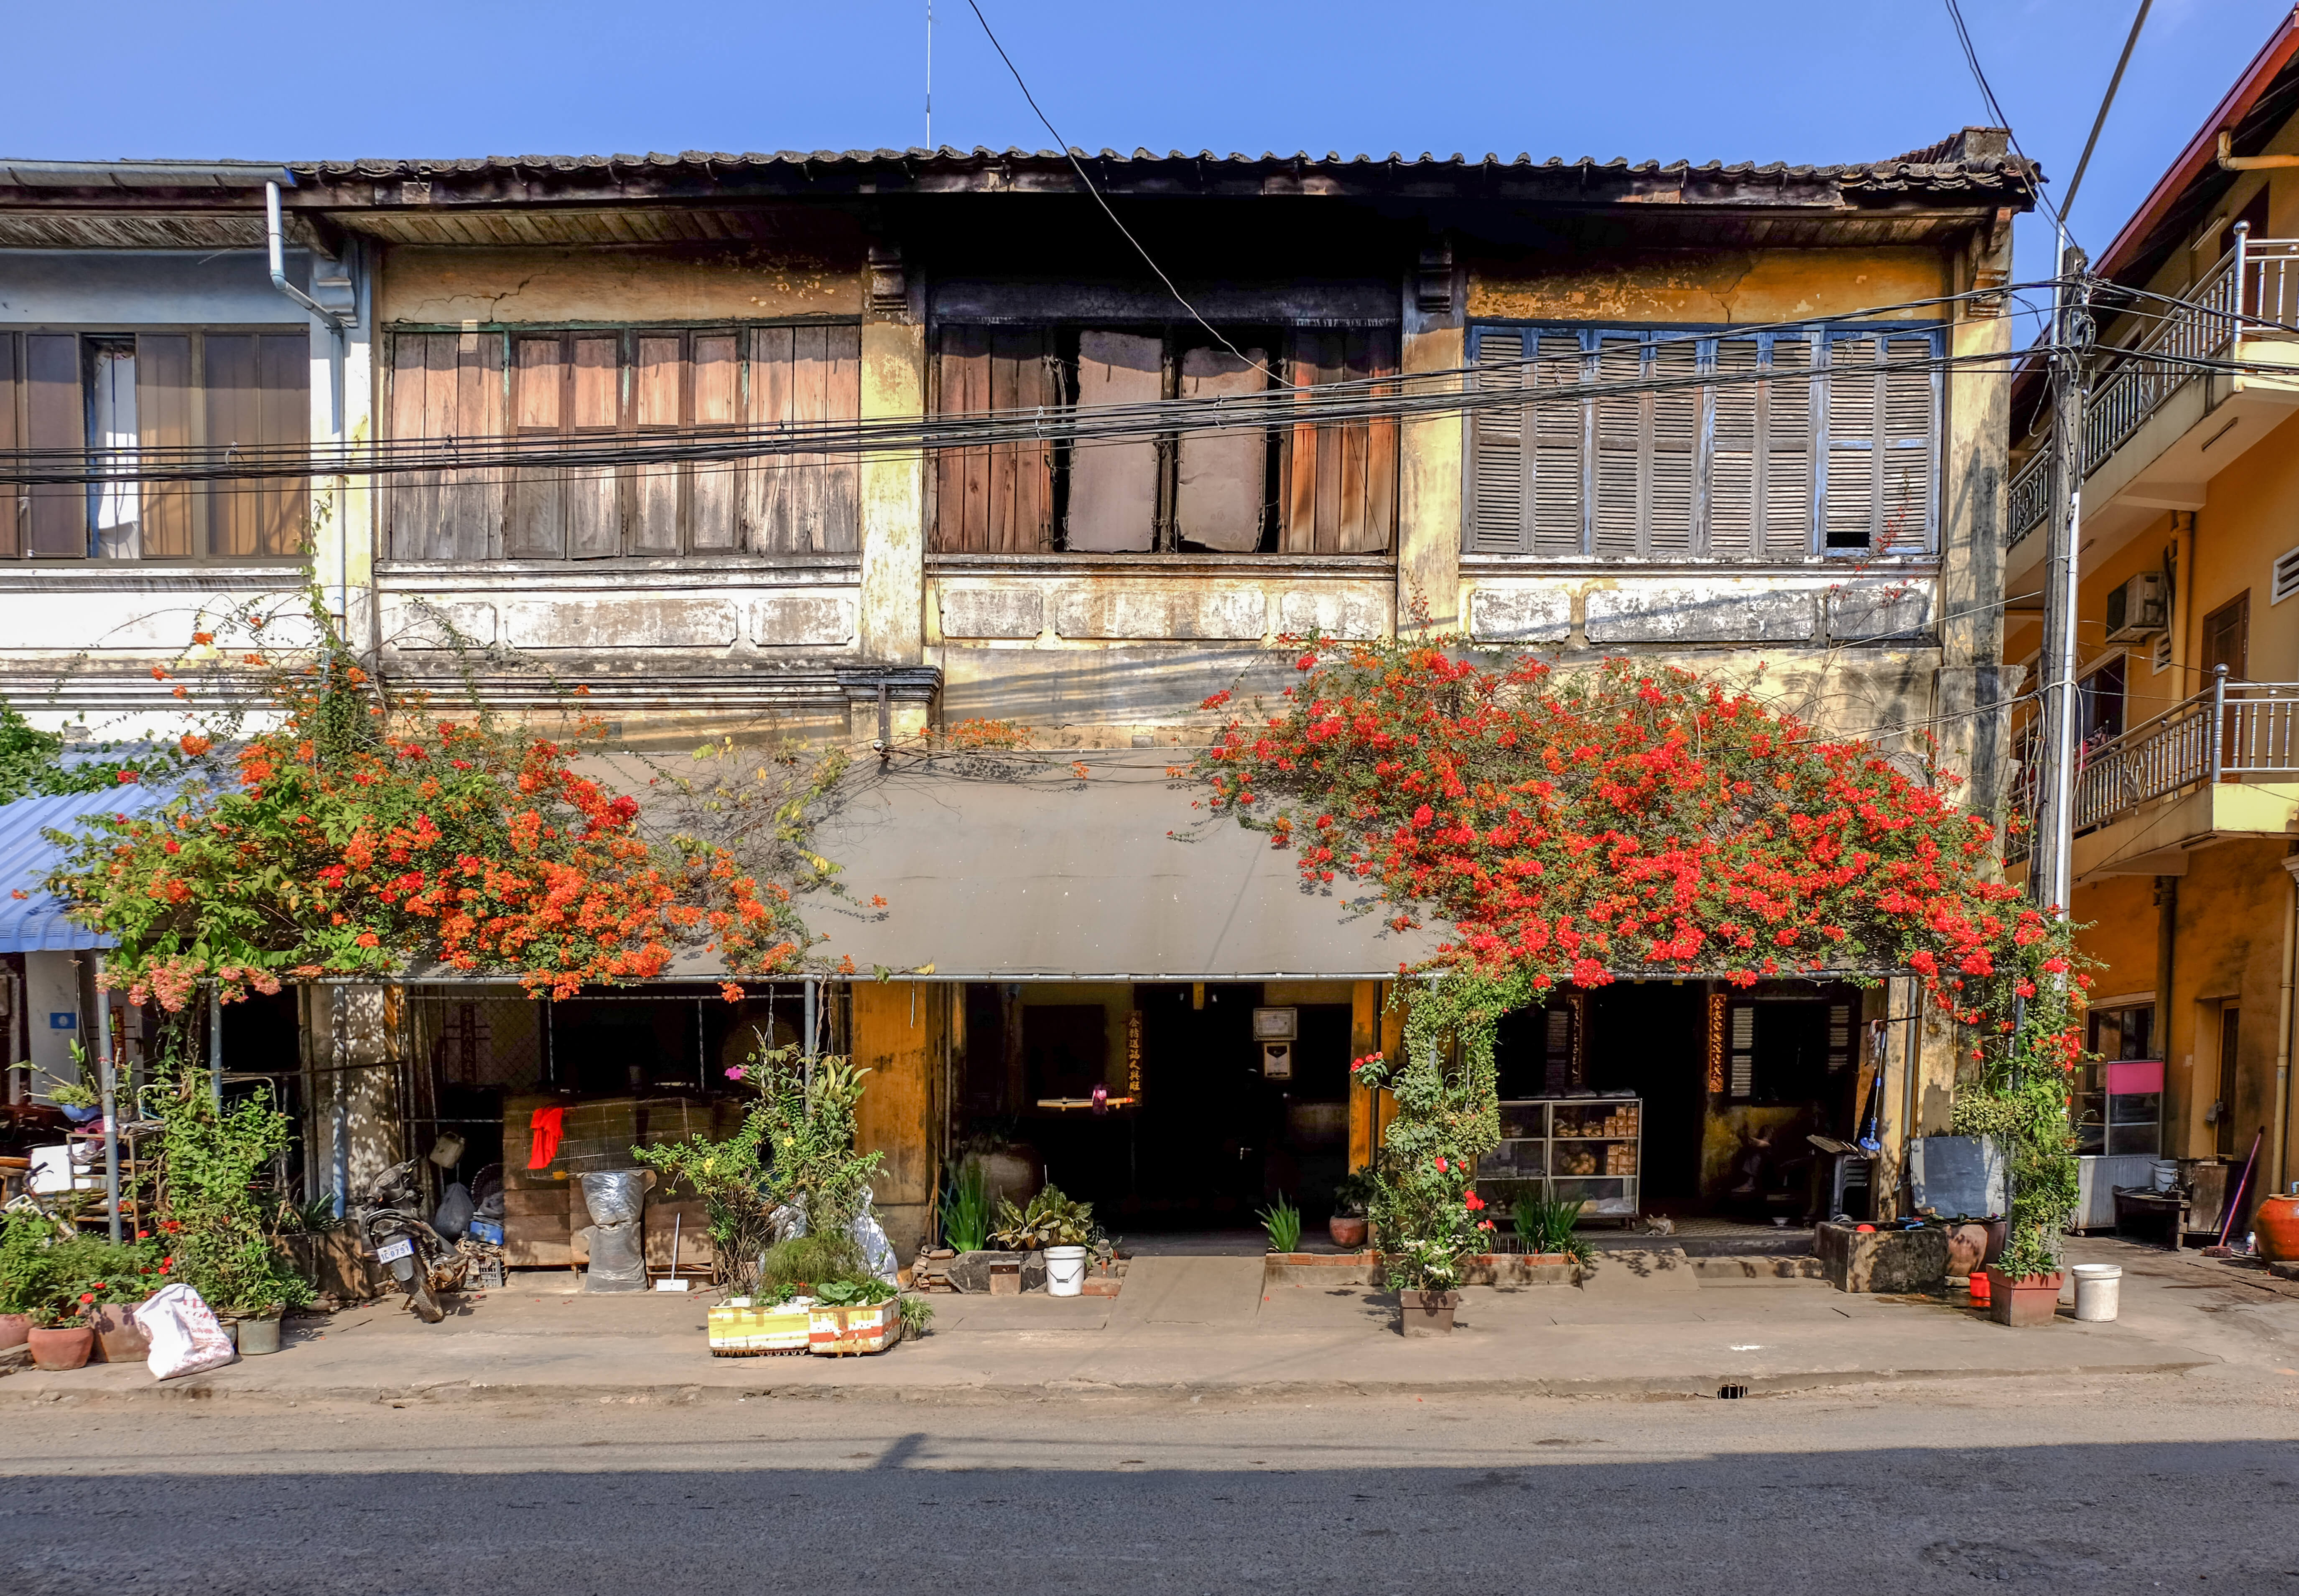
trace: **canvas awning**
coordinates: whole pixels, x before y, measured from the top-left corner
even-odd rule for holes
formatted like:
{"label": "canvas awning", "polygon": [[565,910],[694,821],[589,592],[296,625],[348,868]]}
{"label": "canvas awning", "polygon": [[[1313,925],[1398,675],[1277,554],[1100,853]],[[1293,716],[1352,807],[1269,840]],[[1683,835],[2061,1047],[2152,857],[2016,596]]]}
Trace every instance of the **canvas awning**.
{"label": "canvas awning", "polygon": [[809,959],[851,957],[858,971],[933,969],[934,979],[1217,980],[1387,978],[1430,955],[1443,939],[1441,925],[1399,934],[1386,922],[1395,912],[1344,876],[1312,889],[1300,880],[1294,851],[1272,849],[1268,837],[1191,806],[1206,789],[1165,773],[1181,750],[1132,750],[899,758],[885,767],[867,759],[839,783],[810,846],[840,865],[846,897],[813,891],[797,904],[810,930],[830,936]]}
{"label": "canvas awning", "polygon": [[64,849],[43,834],[49,831],[79,832],[89,817],[112,814],[139,814],[164,804],[170,793],[136,783],[95,792],[24,798],[0,807],[0,953],[79,950],[112,946],[115,939],[99,935],[67,918],[64,905],[38,885],[60,861]]}

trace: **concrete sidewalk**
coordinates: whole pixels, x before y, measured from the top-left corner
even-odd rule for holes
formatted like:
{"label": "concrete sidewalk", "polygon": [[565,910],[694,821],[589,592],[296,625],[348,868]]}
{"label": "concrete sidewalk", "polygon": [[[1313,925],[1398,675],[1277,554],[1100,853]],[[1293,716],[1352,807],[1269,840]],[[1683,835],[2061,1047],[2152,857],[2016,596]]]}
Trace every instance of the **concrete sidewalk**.
{"label": "concrete sidewalk", "polygon": [[874,1358],[712,1358],[704,1343],[704,1294],[580,1295],[559,1272],[468,1302],[440,1326],[422,1326],[394,1300],[293,1326],[283,1352],[160,1385],[137,1364],[53,1374],[24,1371],[0,1381],[0,1404],[62,1400],[686,1402],[759,1397],[837,1396],[959,1402],[1090,1394],[1328,1396],[1395,1393],[1713,1396],[1728,1383],[1760,1392],[1896,1381],[2170,1373],[2225,1362],[2299,1363],[2299,1294],[2217,1265],[2116,1243],[2078,1243],[2075,1258],[2126,1264],[2122,1320],[2013,1332],[1944,1300],[1843,1295],[1817,1280],[1726,1273],[1674,1250],[1606,1255],[1583,1285],[1470,1290],[1450,1338],[1405,1340],[1395,1332],[1393,1302],[1364,1286],[1265,1285],[1240,1259],[1140,1259],[1118,1298],[936,1296],[934,1332]]}

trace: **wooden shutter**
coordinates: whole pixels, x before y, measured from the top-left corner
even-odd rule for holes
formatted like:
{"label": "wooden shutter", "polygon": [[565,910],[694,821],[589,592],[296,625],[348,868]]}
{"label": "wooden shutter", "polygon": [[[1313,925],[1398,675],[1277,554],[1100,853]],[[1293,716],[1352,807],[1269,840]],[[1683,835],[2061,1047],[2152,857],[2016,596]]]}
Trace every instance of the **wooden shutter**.
{"label": "wooden shutter", "polygon": [[[859,455],[849,451],[773,454],[758,457],[744,471],[744,489],[749,548],[757,552],[852,552],[859,548]],[[751,335],[750,423],[755,428],[806,427],[855,420],[859,416],[859,327],[852,325],[757,328]]]}
{"label": "wooden shutter", "polygon": [[[1635,556],[1642,551],[1651,439],[1648,425],[1649,394],[1632,393],[1601,393],[1593,400],[1595,454],[1593,524],[1593,552],[1600,557]],[[1633,335],[1606,335],[1599,342],[1596,362],[1596,382],[1605,386],[1637,383],[1645,375],[1645,349]]]}
{"label": "wooden shutter", "polygon": [[1888,338],[1884,343],[1886,368],[1881,376],[1880,430],[1876,440],[1880,457],[1878,550],[1888,552],[1912,553],[1926,551],[1932,544],[1934,483],[1937,479],[1938,382],[1932,368],[1934,335],[1928,333],[1919,337]]}
{"label": "wooden shutter", "polygon": [[[206,335],[203,340],[203,399],[207,445],[212,449],[245,448],[274,459],[281,451],[307,448],[309,434],[308,335],[298,333],[276,335]],[[292,558],[303,551],[309,517],[309,491],[305,479],[252,478],[216,480],[209,488],[209,553],[219,558]]]}
{"label": "wooden shutter", "polygon": [[1650,375],[1656,381],[1679,381],[1686,385],[1656,391],[1646,396],[1650,439],[1641,552],[1658,558],[1682,558],[1697,549],[1696,482],[1700,450],[1704,394],[1692,382],[1699,376],[1699,344],[1692,338],[1671,335],[1657,340],[1651,351]]}
{"label": "wooden shutter", "polygon": [[1805,335],[1772,337],[1768,351],[1771,376],[1764,383],[1761,403],[1758,486],[1763,532],[1762,557],[1778,560],[1804,558],[1813,551],[1813,475],[1812,425],[1813,340]]}
{"label": "wooden shutter", "polygon": [[1854,1006],[1847,1001],[1829,1005],[1826,1067],[1829,1074],[1838,1074],[1848,1067],[1854,1061]]}
{"label": "wooden shutter", "polygon": [[[1594,422],[1589,400],[1556,398],[1531,406],[1526,420],[1531,431],[1531,552],[1569,557],[1585,552],[1588,543],[1589,440]],[[1573,388],[1587,380],[1589,363],[1576,333],[1540,333],[1530,352],[1536,356],[1530,385],[1536,391]]]}
{"label": "wooden shutter", "polygon": [[[1281,457],[1283,519],[1280,545],[1287,553],[1346,553],[1382,552],[1390,546],[1395,514],[1398,433],[1393,419],[1296,425],[1285,433]],[[1397,334],[1394,328],[1299,329],[1288,338],[1291,381],[1302,386],[1396,376],[1398,367]]]}
{"label": "wooden shutter", "polygon": [[[208,443],[216,451],[255,445],[261,437],[257,340],[254,335],[210,335],[203,338],[203,401]],[[225,478],[207,484],[211,555],[220,558],[249,558],[256,553],[262,510],[253,483]]]}
{"label": "wooden shutter", "polygon": [[[1259,546],[1268,492],[1269,435],[1262,431],[1190,432],[1179,439],[1175,505],[1175,532],[1177,542],[1221,551],[1250,551]],[[1181,361],[1178,393],[1183,400],[1207,400],[1257,393],[1266,388],[1268,353],[1258,348],[1245,348],[1242,359],[1224,348],[1200,347],[1185,350]]]}
{"label": "wooden shutter", "polygon": [[[698,429],[709,430],[735,427],[741,421],[740,343],[734,333],[696,333],[692,339],[690,368],[693,424]],[[729,551],[740,546],[738,467],[735,462],[695,461],[687,467],[688,517],[687,548],[693,551]]]}
{"label": "wooden shutter", "polygon": [[1744,560],[1762,554],[1763,543],[1758,518],[1757,478],[1760,395],[1757,376],[1762,355],[1756,339],[1719,339],[1714,347],[1710,368],[1718,380],[1710,391],[1708,466],[1704,504],[1706,552],[1721,559]]}
{"label": "wooden shutter", "polygon": [[[684,425],[685,408],[685,340],[680,333],[641,333],[635,336],[633,379],[635,430],[643,437],[650,434],[676,435]],[[634,488],[630,543],[633,553],[658,555],[676,554],[680,547],[681,467],[676,463],[643,463],[633,468]]]}
{"label": "wooden shutter", "polygon": [[[609,442],[623,423],[622,338],[616,335],[577,334],[569,338],[566,440],[572,447],[594,446]],[[629,473],[610,465],[572,467],[564,472],[567,520],[566,548],[570,558],[610,558],[623,552],[624,479]]]}
{"label": "wooden shutter", "polygon": [[1754,1096],[1756,1049],[1756,1005],[1751,1002],[1733,1002],[1727,1005],[1727,1076],[1726,1095],[1731,1099],[1745,1101]]}
{"label": "wooden shutter", "polygon": [[1836,338],[1829,341],[1825,414],[1827,425],[1822,486],[1822,521],[1826,548],[1863,550],[1875,547],[1880,497],[1880,456],[1876,445],[1881,405],[1880,342],[1871,335]]}
{"label": "wooden shutter", "polygon": [[[193,442],[194,406],[191,337],[179,334],[142,334],[137,337],[138,443],[148,459],[180,459]],[[193,521],[194,496],[188,484],[142,484],[142,549],[144,558],[184,560],[196,554]]]}
{"label": "wooden shutter", "polygon": [[[567,393],[564,338],[555,335],[516,337],[511,341],[510,414],[511,434],[521,439],[556,439],[561,434]],[[519,466],[511,475],[503,549],[511,558],[557,558],[564,555],[565,492],[560,471],[551,465]]]}
{"label": "wooden shutter", "polygon": [[[502,335],[473,332],[461,334],[403,334],[392,340],[391,434],[442,453],[459,444],[484,450],[506,434]],[[469,467],[413,474],[397,478],[391,487],[390,549],[401,559],[477,560],[494,558],[502,550],[505,491],[498,468]]]}
{"label": "wooden shutter", "polygon": [[[1159,451],[1154,440],[1146,439],[1075,444],[1071,451],[1064,542],[1068,550],[1100,552],[1145,551],[1154,548],[1158,495]],[[1075,402],[1081,407],[1156,402],[1163,397],[1163,340],[1160,336],[1090,329],[1081,333]]]}
{"label": "wooden shutter", "polygon": [[[1051,440],[1032,439],[937,451],[934,551],[1023,553],[1051,550]],[[950,416],[1056,408],[1058,403],[1050,328],[951,325],[942,328],[937,358],[936,414]]]}
{"label": "wooden shutter", "polygon": [[1549,1096],[1565,1096],[1579,1084],[1574,1079],[1574,1055],[1573,1029],[1573,1011],[1567,1001],[1558,1000],[1544,1013],[1544,1089]]}
{"label": "wooden shutter", "polygon": [[[1531,550],[1533,459],[1527,430],[1531,415],[1525,407],[1493,405],[1478,407],[1471,415],[1468,472],[1471,504],[1467,545],[1471,552],[1515,553]],[[1525,386],[1524,344],[1531,335],[1504,328],[1477,329],[1472,390],[1480,395],[1517,391]]]}
{"label": "wooden shutter", "polygon": [[[83,454],[86,447],[84,400],[80,368],[80,340],[77,335],[26,335],[23,339],[26,448]],[[87,491],[81,484],[38,484],[29,488],[29,550],[34,556],[85,558],[87,552]]]}
{"label": "wooden shutter", "polygon": [[[302,332],[262,335],[257,338],[257,440],[275,461],[283,454],[300,454],[308,450],[310,438],[310,359],[308,334]],[[261,558],[295,558],[306,552],[311,522],[311,497],[308,477],[265,477],[256,496],[255,553]]]}
{"label": "wooden shutter", "polygon": [[[13,451],[23,446],[20,433],[19,343],[17,335],[0,330],[0,451]],[[22,551],[22,525],[28,512],[28,491],[15,484],[0,485],[0,557],[19,558]]]}

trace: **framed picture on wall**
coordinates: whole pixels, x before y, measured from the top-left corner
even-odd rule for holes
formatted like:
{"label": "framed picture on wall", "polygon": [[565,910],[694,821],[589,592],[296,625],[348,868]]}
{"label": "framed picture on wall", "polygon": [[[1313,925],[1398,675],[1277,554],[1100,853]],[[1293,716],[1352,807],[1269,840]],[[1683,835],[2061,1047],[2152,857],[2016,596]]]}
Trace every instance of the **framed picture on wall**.
{"label": "framed picture on wall", "polygon": [[1260,1042],[1297,1040],[1298,1011],[1291,1007],[1257,1007],[1252,1012],[1253,1038]]}

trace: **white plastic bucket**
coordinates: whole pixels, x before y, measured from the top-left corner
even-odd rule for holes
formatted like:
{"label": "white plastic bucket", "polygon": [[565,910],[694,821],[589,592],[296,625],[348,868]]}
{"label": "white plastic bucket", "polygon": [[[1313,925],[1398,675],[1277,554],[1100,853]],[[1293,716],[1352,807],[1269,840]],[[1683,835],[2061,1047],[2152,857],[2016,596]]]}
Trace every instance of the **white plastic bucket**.
{"label": "white plastic bucket", "polygon": [[2074,1317],[2079,1320],[2099,1322],[2116,1320],[2118,1315],[2121,1271],[2120,1266],[2106,1264],[2077,1264],[2071,1270],[2074,1279]]}
{"label": "white plastic bucket", "polygon": [[1056,1246],[1046,1249],[1049,1294],[1056,1296],[1076,1296],[1081,1294],[1086,1267],[1087,1250],[1082,1246]]}

